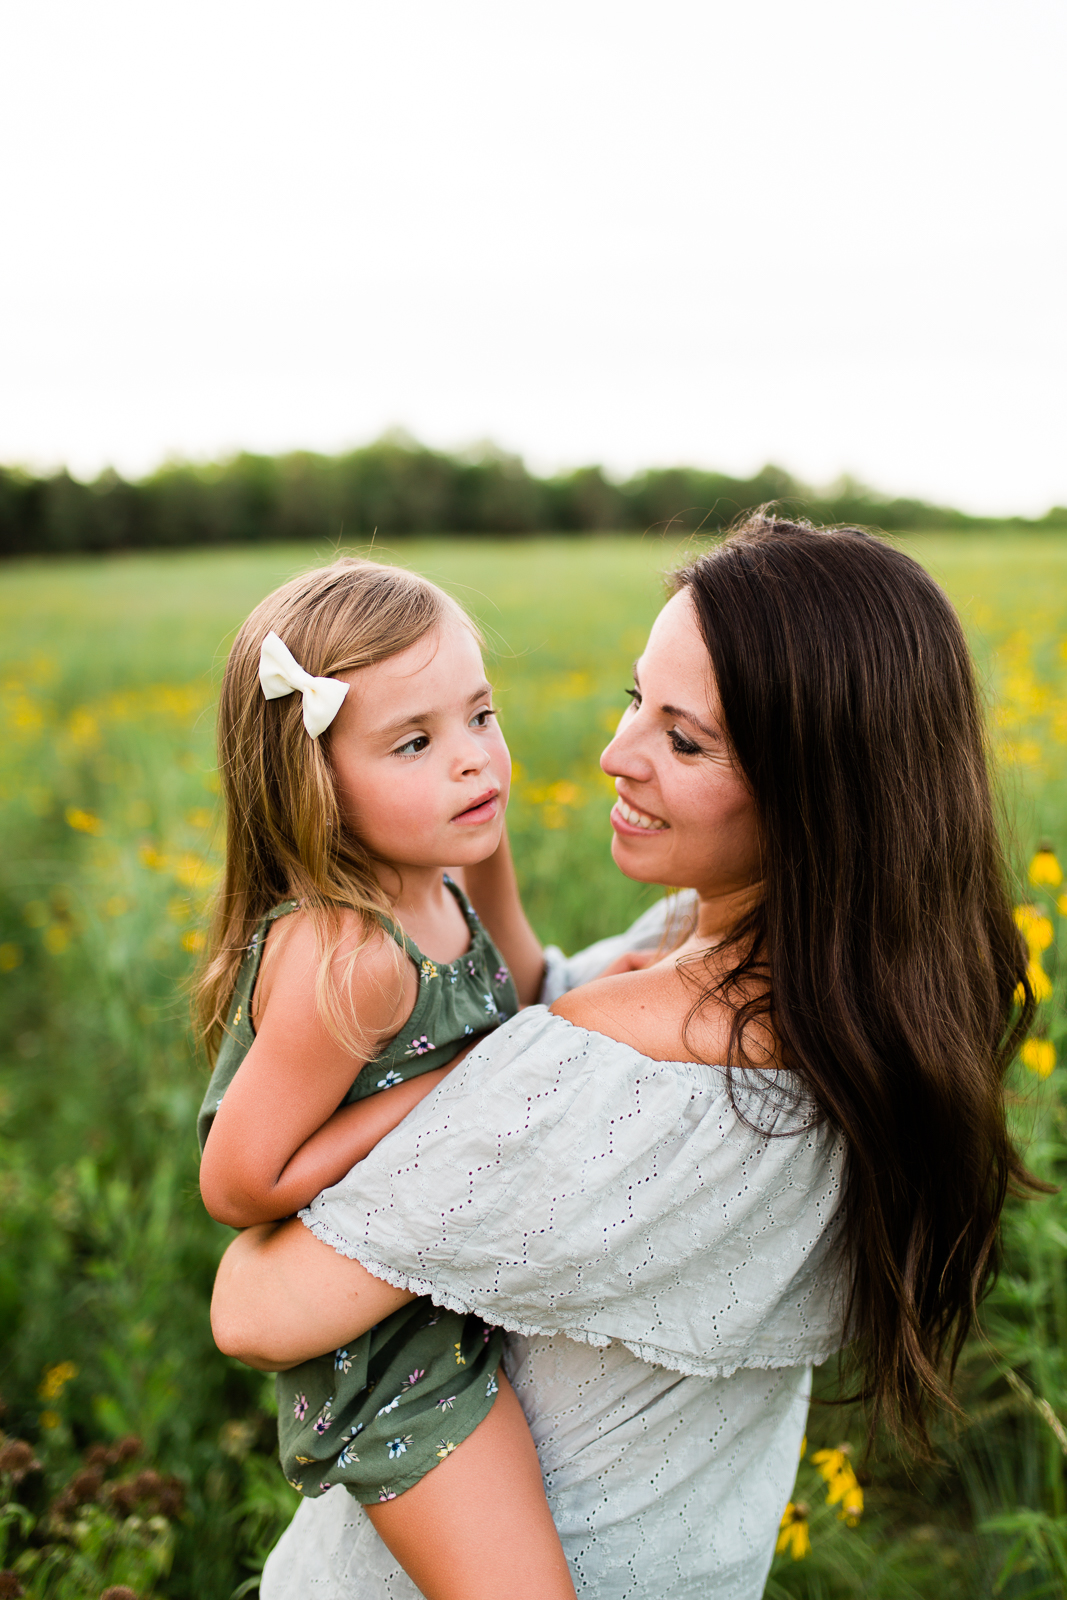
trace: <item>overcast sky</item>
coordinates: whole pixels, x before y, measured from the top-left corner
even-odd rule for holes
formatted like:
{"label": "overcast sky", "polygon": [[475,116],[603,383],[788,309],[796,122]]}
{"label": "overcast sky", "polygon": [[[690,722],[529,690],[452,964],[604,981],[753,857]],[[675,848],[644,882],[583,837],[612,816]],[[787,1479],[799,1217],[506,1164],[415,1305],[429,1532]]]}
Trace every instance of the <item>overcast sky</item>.
{"label": "overcast sky", "polygon": [[680,460],[747,474],[769,459],[818,484],[847,471],[882,488],[988,511],[1038,512],[1067,500],[1065,111],[1067,11],[1063,0],[645,0],[492,0],[291,0],[8,0],[2,24],[0,326],[0,461],[141,473],[172,455],[204,460],[241,448],[339,450],[399,425],[439,447],[491,437],[541,470],[598,461],[617,472]]}

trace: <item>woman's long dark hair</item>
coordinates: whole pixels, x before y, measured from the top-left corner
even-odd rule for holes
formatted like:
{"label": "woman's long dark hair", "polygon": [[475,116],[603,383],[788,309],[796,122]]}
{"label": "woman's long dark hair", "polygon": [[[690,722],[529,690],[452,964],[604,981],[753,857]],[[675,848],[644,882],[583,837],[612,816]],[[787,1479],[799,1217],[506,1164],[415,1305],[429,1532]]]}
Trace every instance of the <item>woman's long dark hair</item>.
{"label": "woman's long dark hair", "polygon": [[753,918],[735,933],[731,971],[703,992],[730,999],[762,972],[764,997],[735,1006],[733,1058],[745,1061],[744,1028],[761,1014],[770,1019],[784,1065],[796,1073],[818,1109],[848,1140],[843,1217],[849,1288],[847,1322],[871,1415],[925,1454],[930,1403],[951,1404],[948,1385],[977,1306],[996,1269],[999,1217],[1009,1189],[1033,1186],[1006,1131],[1002,1078],[1033,1017],[1023,944],[1015,925],[986,760],[983,718],[966,640],[947,596],[914,560],[858,528],[819,530],[760,512],[674,577],[694,601],[737,761],[754,795],[762,841],[765,899]]}

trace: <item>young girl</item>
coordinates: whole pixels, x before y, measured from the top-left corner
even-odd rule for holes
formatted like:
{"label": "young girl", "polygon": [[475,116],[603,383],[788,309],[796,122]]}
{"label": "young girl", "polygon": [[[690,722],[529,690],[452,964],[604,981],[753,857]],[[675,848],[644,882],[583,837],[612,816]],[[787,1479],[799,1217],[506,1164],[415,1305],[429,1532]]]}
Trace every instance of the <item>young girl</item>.
{"label": "young girl", "polygon": [[[227,812],[226,867],[198,997],[203,1037],[216,1065],[199,1118],[202,1195],[212,1216],[235,1227],[287,1217],[342,1177],[440,1081],[459,1052],[534,997],[540,976],[540,949],[511,894],[493,901],[494,926],[513,965],[518,986],[458,884],[445,873],[501,855],[510,769],[472,623],[443,591],[405,571],[346,558],[288,583],[261,604],[240,631],[227,664],[219,711],[220,768]],[[361,1502],[396,1557],[432,1600],[527,1595],[542,1600],[570,1600],[574,1593],[543,1491],[536,1455],[517,1401],[499,1369],[503,1336],[479,1320],[417,1299],[344,1348],[278,1376],[281,1460],[292,1485],[312,1497],[341,1482]]]}

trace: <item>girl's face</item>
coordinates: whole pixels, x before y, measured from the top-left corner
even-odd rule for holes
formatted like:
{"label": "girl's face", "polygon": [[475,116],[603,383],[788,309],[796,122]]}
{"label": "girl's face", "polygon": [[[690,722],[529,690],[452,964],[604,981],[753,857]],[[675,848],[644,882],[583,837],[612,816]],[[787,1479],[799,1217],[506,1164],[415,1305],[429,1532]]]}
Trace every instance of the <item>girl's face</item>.
{"label": "girl's face", "polygon": [[601,757],[601,767],[614,778],[618,797],[610,818],[614,832],[612,855],[621,871],[635,880],[669,886],[695,888],[705,900],[746,891],[760,881],[761,869],[756,812],[750,792],[729,751],[712,670],[691,599],[684,590],[671,599],[655,621],[645,650],[634,669],[635,691],[614,738]]}
{"label": "girl's face", "polygon": [[399,868],[462,866],[484,860],[500,842],[510,782],[510,757],[492,709],[492,697],[476,640],[460,621],[447,617],[442,626],[402,653],[342,676],[352,685],[331,727],[329,754],[343,815],[374,859]]}

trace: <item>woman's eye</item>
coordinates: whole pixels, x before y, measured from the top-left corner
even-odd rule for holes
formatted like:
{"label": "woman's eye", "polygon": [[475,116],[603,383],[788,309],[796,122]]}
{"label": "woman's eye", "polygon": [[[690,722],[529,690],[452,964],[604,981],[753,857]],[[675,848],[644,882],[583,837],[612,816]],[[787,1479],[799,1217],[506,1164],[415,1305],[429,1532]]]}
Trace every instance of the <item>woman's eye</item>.
{"label": "woman's eye", "polygon": [[674,753],[682,755],[692,755],[700,753],[700,746],[690,740],[676,729],[669,729],[668,734]]}
{"label": "woman's eye", "polygon": [[627,688],[623,691],[630,699],[635,708],[641,704],[641,696],[640,691],[635,688]]}
{"label": "woman's eye", "polygon": [[398,756],[420,754],[429,744],[429,737],[419,734],[392,752]]}

